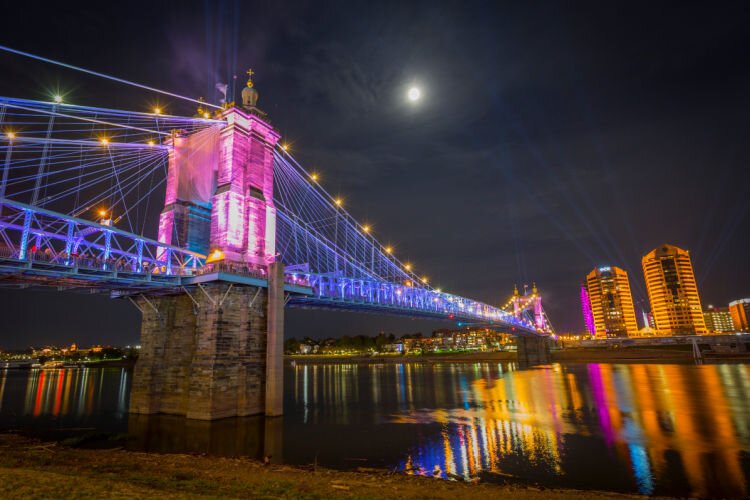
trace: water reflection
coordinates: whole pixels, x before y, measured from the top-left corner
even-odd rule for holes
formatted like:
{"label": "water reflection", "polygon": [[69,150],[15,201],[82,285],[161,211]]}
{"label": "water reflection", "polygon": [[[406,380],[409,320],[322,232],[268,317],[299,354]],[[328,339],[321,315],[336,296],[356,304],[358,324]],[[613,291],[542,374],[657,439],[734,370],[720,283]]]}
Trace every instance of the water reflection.
{"label": "water reflection", "polygon": [[[415,439],[399,462],[399,468],[415,474],[433,475],[436,465],[442,477],[471,478],[480,475],[497,478],[509,475],[549,484],[636,491],[645,494],[712,495],[746,495],[747,460],[750,449],[750,375],[747,365],[692,366],[682,365],[556,365],[534,370],[514,371],[512,365],[479,363],[470,365],[450,364],[441,365],[299,366],[294,370],[295,401],[302,406],[305,424],[335,421],[340,424],[364,424],[369,418],[375,423],[416,426]],[[367,384],[367,397],[362,397],[361,385]]]}
{"label": "water reflection", "polygon": [[[123,420],[127,414],[131,375],[128,370],[117,368],[104,369],[78,368],[37,370],[0,370],[0,418],[5,426],[13,423],[48,422],[63,423],[72,419],[79,421],[80,417],[93,417],[105,413],[114,420]],[[31,420],[23,417],[36,417]]]}
{"label": "water reflection", "polygon": [[210,453],[215,455],[260,457],[273,454],[274,460],[297,464],[317,463],[328,467],[349,468],[361,465],[396,468],[415,474],[433,475],[436,465],[440,477],[526,480],[550,486],[601,489],[673,496],[747,496],[750,473],[750,368],[746,365],[628,365],[584,364],[554,365],[531,370],[516,370],[513,364],[489,363],[464,363],[360,365],[332,364],[288,366],[285,377],[285,417],[278,419],[249,418],[204,422],[166,416],[146,417],[127,414],[131,377],[128,369],[109,368],[0,371],[0,429],[23,428],[60,437],[77,432],[129,433],[128,447],[145,451]]}

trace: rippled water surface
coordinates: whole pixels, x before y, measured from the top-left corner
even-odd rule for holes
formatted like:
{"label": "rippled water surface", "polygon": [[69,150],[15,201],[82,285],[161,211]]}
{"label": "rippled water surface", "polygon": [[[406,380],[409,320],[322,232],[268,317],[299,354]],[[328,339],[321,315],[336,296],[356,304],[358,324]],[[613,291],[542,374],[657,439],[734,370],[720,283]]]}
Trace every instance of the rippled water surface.
{"label": "rippled water surface", "polygon": [[750,474],[750,368],[746,365],[647,365],[578,364],[558,365],[516,371],[512,363],[439,363],[435,364],[329,365],[300,365],[286,368],[285,416],[279,419],[243,418],[208,423],[167,416],[151,417],[127,415],[131,371],[119,368],[0,371],[0,428],[26,430],[50,438],[96,432],[128,434],[127,445],[133,449],[256,456],[272,453],[275,461],[299,464],[315,463],[335,468],[384,467],[431,475],[437,466],[442,477],[456,479],[480,477],[486,481],[520,481],[551,486],[600,489],[651,494],[718,496],[746,496]]}

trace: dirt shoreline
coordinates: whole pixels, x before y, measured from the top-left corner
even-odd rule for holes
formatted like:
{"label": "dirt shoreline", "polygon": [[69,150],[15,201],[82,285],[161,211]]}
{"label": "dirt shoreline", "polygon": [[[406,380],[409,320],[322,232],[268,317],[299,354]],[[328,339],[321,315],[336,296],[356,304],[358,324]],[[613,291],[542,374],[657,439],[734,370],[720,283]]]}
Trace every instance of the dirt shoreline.
{"label": "dirt shoreline", "polygon": [[472,484],[383,472],[372,469],[361,472],[346,472],[279,465],[264,465],[258,461],[245,458],[225,458],[197,455],[141,453],[115,449],[83,449],[67,447],[55,442],[44,442],[14,434],[0,434],[0,495],[4,498],[39,497],[62,498],[82,497],[105,498],[356,498],[522,498],[526,499],[561,498],[634,498],[628,495],[594,491],[548,489],[512,484],[503,485],[484,483]]}

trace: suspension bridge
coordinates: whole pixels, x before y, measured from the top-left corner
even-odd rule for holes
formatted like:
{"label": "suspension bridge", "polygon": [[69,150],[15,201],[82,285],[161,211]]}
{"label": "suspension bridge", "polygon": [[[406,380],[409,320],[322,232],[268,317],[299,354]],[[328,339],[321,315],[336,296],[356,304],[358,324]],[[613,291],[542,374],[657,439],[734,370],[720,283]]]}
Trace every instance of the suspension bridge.
{"label": "suspension bridge", "polygon": [[[546,360],[544,339],[553,332],[536,288],[522,295],[517,291],[502,308],[437,289],[376,239],[370,227],[359,223],[279,142],[280,137],[260,107],[251,74],[239,104],[229,103],[220,106],[185,97],[200,106],[193,117],[175,116],[158,107],[145,113],[71,104],[60,94],[48,101],[0,97],[0,286],[21,288],[52,287],[61,291],[103,293],[132,302],[142,313],[142,353],[136,368],[130,411],[143,413],[166,412],[207,419],[256,413],[281,414],[283,308],[296,307],[357,311],[446,320],[505,331],[519,337],[519,351],[534,360]],[[6,51],[183,99],[174,94],[0,46]]]}

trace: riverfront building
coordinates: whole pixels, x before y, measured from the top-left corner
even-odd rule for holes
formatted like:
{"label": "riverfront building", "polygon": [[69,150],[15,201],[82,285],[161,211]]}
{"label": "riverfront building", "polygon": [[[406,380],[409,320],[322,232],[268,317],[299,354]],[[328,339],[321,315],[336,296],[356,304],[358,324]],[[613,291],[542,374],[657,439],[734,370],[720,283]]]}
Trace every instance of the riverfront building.
{"label": "riverfront building", "polygon": [[735,300],[729,304],[729,310],[734,327],[737,331],[746,332],[750,332],[750,326],[748,319],[750,316],[750,298]]}
{"label": "riverfront building", "polygon": [[720,308],[709,305],[707,310],[703,314],[707,330],[711,333],[730,333],[736,331],[734,325],[731,315],[728,308]]}
{"label": "riverfront building", "polygon": [[582,312],[587,333],[593,337],[596,335],[596,329],[590,300],[586,283],[581,284],[580,300],[581,299]]}
{"label": "riverfront building", "polygon": [[660,334],[683,335],[705,335],[707,331],[689,252],[672,245],[665,244],[651,251],[642,258],[642,265],[650,302],[657,329]]}
{"label": "riverfront building", "polygon": [[[617,267],[601,267],[593,269],[587,276],[585,286],[591,314],[594,326],[594,335],[598,338],[611,338],[637,336],[638,330],[629,281],[627,272]],[[587,319],[586,305],[584,301],[584,318]]]}

